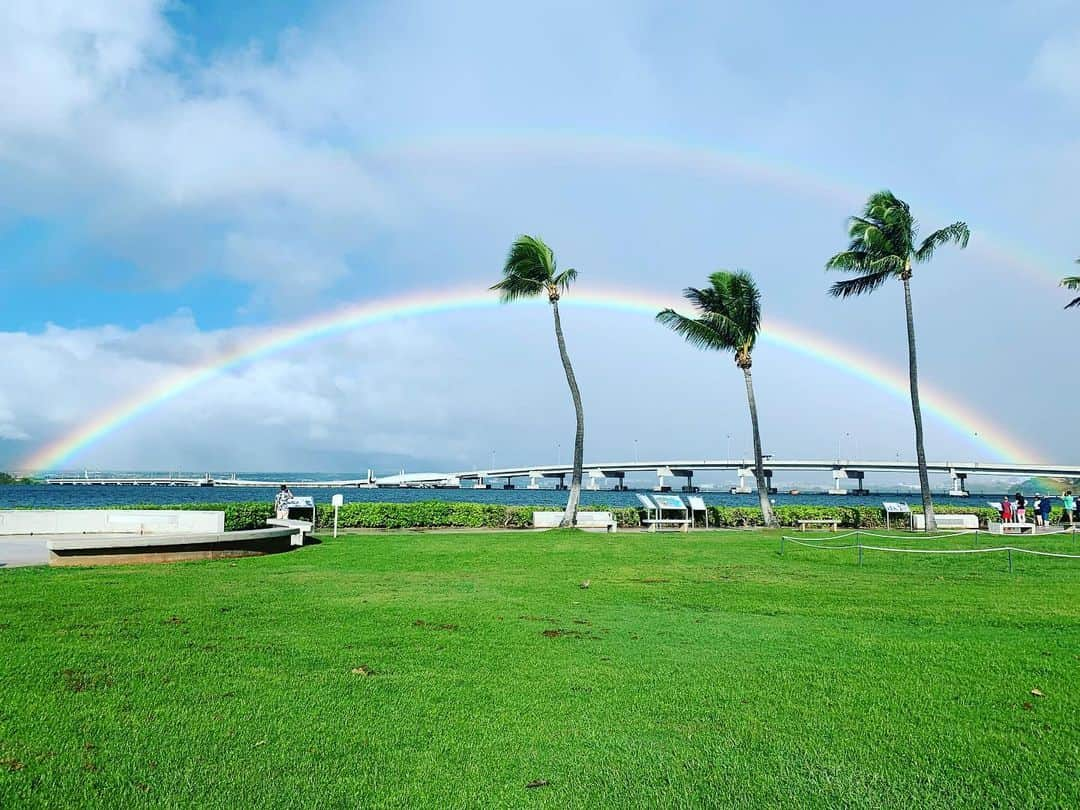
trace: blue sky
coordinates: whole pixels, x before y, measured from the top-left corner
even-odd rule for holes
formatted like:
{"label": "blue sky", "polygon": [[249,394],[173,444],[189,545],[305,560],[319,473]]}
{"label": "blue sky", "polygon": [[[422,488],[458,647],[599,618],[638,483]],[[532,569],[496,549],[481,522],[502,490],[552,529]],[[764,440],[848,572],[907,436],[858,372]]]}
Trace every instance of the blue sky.
{"label": "blue sky", "polygon": [[[410,290],[492,283],[511,238],[521,231],[541,233],[587,282],[675,292],[719,267],[745,267],[759,277],[769,314],[855,346],[891,365],[903,365],[902,303],[895,288],[843,304],[825,297],[824,260],[844,243],[844,220],[872,190],[888,186],[911,202],[927,230],[963,218],[975,233],[968,252],[947,251],[916,277],[916,311],[925,377],[1032,444],[1032,456],[1077,455],[1076,431],[1050,437],[1043,426],[1071,420],[1075,378],[1052,379],[1051,368],[1069,365],[1077,321],[1054,284],[1080,253],[1072,198],[1080,167],[1080,7],[1060,1],[867,7],[852,3],[512,3],[236,3],[139,0],[31,3],[15,0],[0,13],[0,205],[0,327],[8,389],[0,399],[0,462],[8,464],[78,425],[85,415],[265,328],[349,303]],[[495,311],[398,324],[240,369],[100,443],[72,463],[96,466],[254,466],[289,467],[290,458],[330,469],[364,469],[373,457],[467,466],[496,446],[507,461],[543,454],[570,419],[546,322],[524,323],[518,312]],[[698,393],[678,409],[680,437],[745,432],[745,404],[727,362],[692,352],[645,320],[608,314],[573,323],[576,361],[596,373],[585,394],[593,414],[590,450],[599,456],[623,455],[629,433],[668,455],[671,391],[624,387],[646,362],[700,374]],[[907,406],[833,370],[815,370],[809,409],[790,407],[790,380],[806,378],[806,360],[775,350],[757,364],[769,440],[785,454],[824,455],[840,433],[855,431],[867,453],[891,457],[910,442]],[[986,449],[945,425],[930,425],[930,455],[979,455]],[[521,410],[491,407],[521,394],[538,405],[525,435]]]}

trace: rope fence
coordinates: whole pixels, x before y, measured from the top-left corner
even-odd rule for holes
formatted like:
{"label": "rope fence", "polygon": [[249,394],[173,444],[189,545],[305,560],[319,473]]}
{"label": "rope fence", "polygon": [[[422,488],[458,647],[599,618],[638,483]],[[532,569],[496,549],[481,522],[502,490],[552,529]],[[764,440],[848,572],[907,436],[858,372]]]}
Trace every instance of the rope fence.
{"label": "rope fence", "polygon": [[[864,550],[892,553],[929,554],[938,555],[1004,553],[1008,554],[1008,567],[1010,574],[1013,570],[1013,552],[1035,556],[1080,560],[1080,554],[1068,554],[1057,552],[1052,552],[1009,546],[1000,546],[984,548],[956,549],[900,548],[864,544],[858,541],[862,535],[880,539],[901,540],[954,538],[959,535],[974,534],[977,542],[978,530],[968,530],[948,535],[933,537],[899,536],[882,535],[868,532],[856,531],[833,537],[838,540],[854,536],[857,543],[840,545],[820,545],[787,535],[781,535],[779,553],[782,557],[785,552],[785,544],[790,543],[810,549],[830,551],[858,549],[858,565],[862,564]],[[1042,537],[1051,536],[1070,533],[1065,531],[1038,534],[1034,536]],[[1075,540],[1075,528],[1072,533]],[[811,538],[818,540],[827,538]]]}

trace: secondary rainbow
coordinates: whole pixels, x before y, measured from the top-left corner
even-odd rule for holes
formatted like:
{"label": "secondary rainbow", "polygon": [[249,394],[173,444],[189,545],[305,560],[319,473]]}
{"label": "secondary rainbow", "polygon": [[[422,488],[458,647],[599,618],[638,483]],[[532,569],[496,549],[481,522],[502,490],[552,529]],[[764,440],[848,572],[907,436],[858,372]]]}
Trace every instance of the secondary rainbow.
{"label": "secondary rainbow", "polygon": [[[845,213],[855,213],[879,184],[825,174],[754,150],[735,150],[652,135],[558,131],[487,131],[449,132],[423,136],[401,136],[370,148],[366,153],[371,159],[407,162],[410,166],[425,160],[471,161],[481,165],[516,160],[584,163],[589,167],[606,166],[624,169],[644,166],[702,176],[717,176],[740,179],[821,200],[828,200]],[[983,223],[969,222],[974,233],[967,253],[1037,279],[1043,285],[1056,287],[1072,262],[1072,255],[1052,258],[991,232]],[[923,209],[926,227],[937,227],[964,216],[963,211],[949,210],[943,212]],[[838,236],[842,237],[841,225],[838,221]],[[894,189],[903,195],[903,187]]]}
{"label": "secondary rainbow", "polygon": [[[232,369],[299,346],[353,330],[391,321],[465,310],[497,307],[498,301],[491,293],[473,288],[415,292],[365,302],[324,313],[294,323],[265,330],[230,351],[168,375],[101,412],[69,432],[37,450],[20,464],[20,469],[32,474],[64,467],[80,453],[154,409]],[[762,342],[787,349],[842,371],[907,401],[907,375],[877,359],[833,342],[823,336],[776,319],[768,319],[762,333]],[[997,458],[1006,461],[1034,461],[1021,443],[976,410],[928,385],[922,386],[923,409],[969,440],[975,441]],[[577,288],[563,300],[566,307],[584,307],[652,316],[660,309],[682,303],[650,291],[621,288]]]}

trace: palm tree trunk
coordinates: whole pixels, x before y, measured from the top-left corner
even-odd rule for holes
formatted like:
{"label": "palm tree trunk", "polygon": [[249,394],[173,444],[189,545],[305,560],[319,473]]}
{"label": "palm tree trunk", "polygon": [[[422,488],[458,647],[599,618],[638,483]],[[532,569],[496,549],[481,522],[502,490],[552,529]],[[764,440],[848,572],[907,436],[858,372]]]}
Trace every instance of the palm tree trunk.
{"label": "palm tree trunk", "polygon": [[772,528],[776,526],[776,522],[769,497],[769,491],[764,472],[762,449],[760,437],[758,417],[750,367],[743,368],[752,427],[755,464],[755,477],[763,519],[765,526]]}
{"label": "palm tree trunk", "polygon": [[572,479],[566,509],[559,526],[566,527],[576,525],[577,514],[580,498],[583,462],[584,417],[580,393],[566,347],[562,329],[557,300],[552,300],[552,304],[557,341],[564,370],[572,397],[576,420],[576,428]]}
{"label": "palm tree trunk", "polygon": [[936,523],[928,477],[918,385],[917,363],[912,302],[909,277],[903,279],[905,299],[909,361],[909,382],[915,428],[916,450],[919,478],[925,523],[925,531],[930,532],[936,531]]}

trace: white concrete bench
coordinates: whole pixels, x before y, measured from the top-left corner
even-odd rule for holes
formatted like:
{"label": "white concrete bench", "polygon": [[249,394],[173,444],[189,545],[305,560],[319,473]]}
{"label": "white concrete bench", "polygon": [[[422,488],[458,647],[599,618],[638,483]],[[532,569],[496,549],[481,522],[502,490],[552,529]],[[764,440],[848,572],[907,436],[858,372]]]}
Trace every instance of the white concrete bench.
{"label": "white concrete bench", "polygon": [[273,527],[287,528],[293,531],[290,544],[293,546],[303,546],[305,536],[311,533],[313,527],[311,522],[307,521],[291,519],[281,519],[273,518],[266,521],[268,526]]}
{"label": "white concrete bench", "polygon": [[[979,519],[977,515],[971,514],[935,514],[935,522],[938,529],[979,529]],[[925,515],[917,512],[912,514],[912,525],[915,530],[922,531],[925,527]]]}
{"label": "white concrete bench", "polygon": [[642,520],[642,524],[647,527],[649,532],[666,531],[677,531],[688,532],[693,523],[692,519],[686,518],[675,518],[667,517],[656,519],[646,519]]}
{"label": "white concrete bench", "polygon": [[[594,511],[578,511],[577,516],[577,528],[584,529],[602,529],[608,532],[617,532],[617,523],[610,512]],[[534,511],[533,516],[533,524],[535,528],[558,528],[565,512]]]}
{"label": "white concrete bench", "polygon": [[0,535],[73,534],[174,534],[224,532],[224,511],[168,510],[50,509],[27,509],[23,510],[0,510]]}
{"label": "white concrete bench", "polygon": [[829,527],[829,531],[838,531],[840,521],[837,519],[809,519],[805,520],[796,520],[799,531],[804,531],[809,527]]}
{"label": "white concrete bench", "polygon": [[992,521],[988,523],[988,530],[992,533],[1004,535],[1011,534],[1035,534],[1035,524],[1024,522],[1026,523],[1009,522],[1005,523]]}

